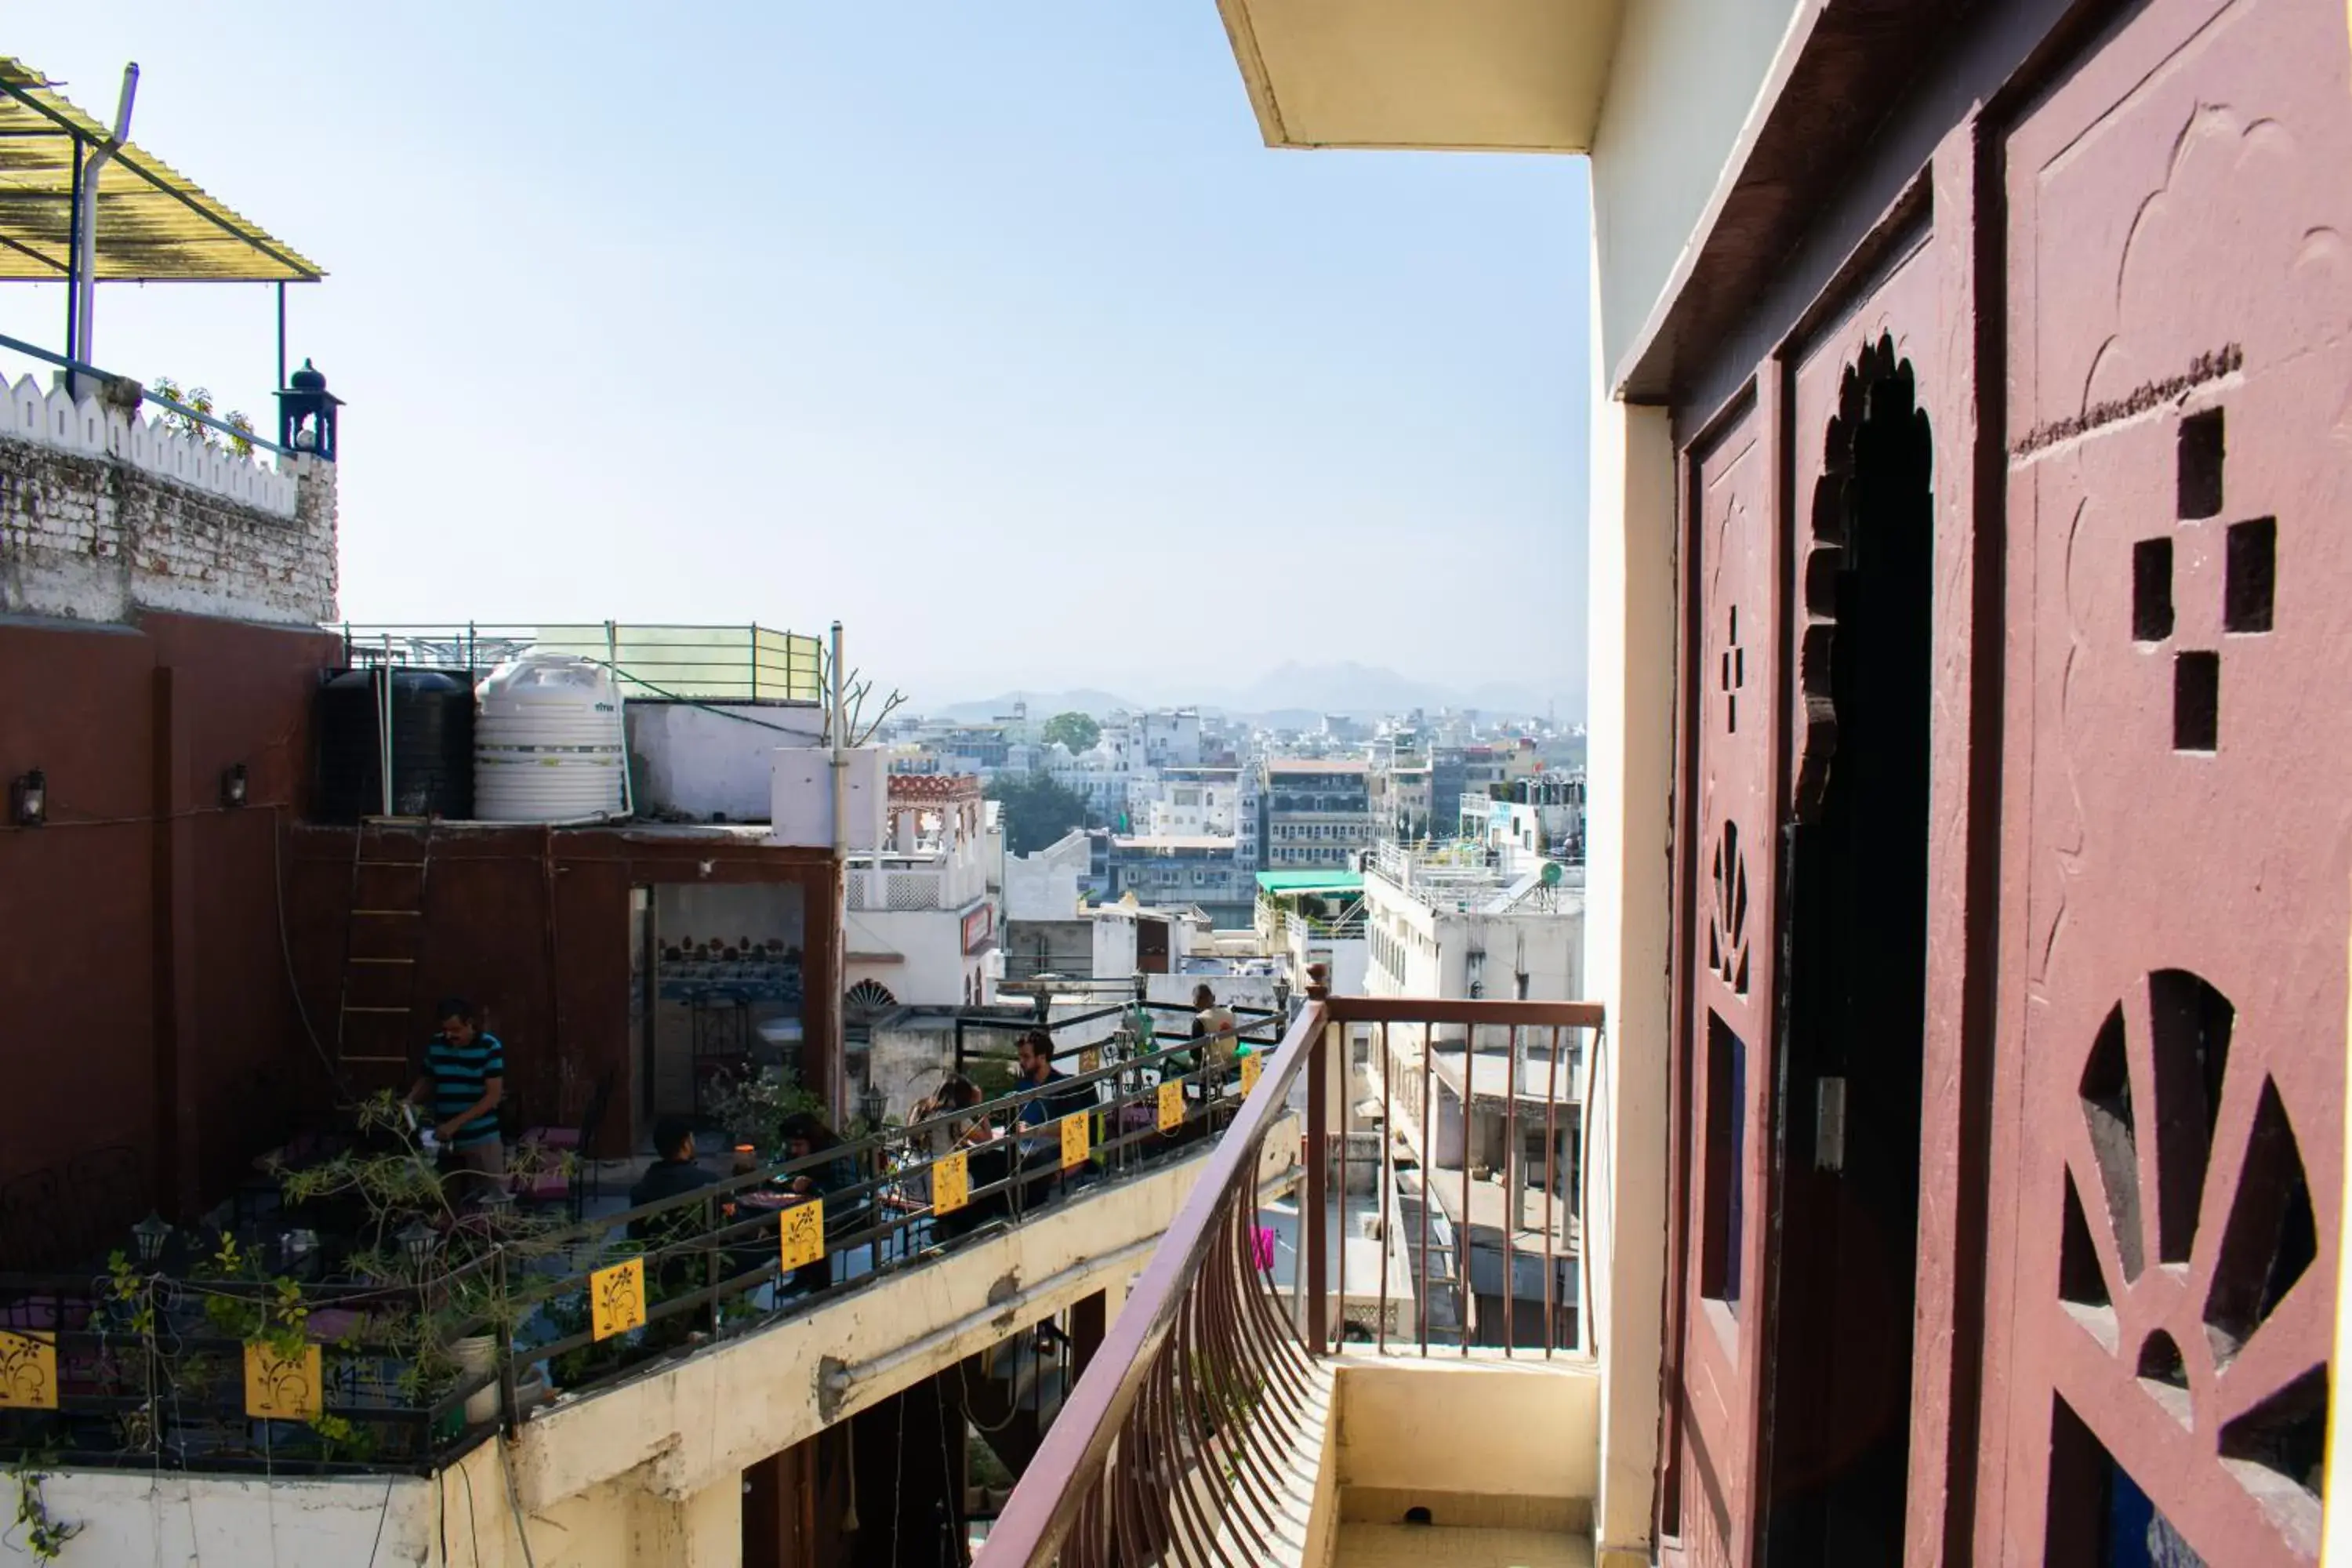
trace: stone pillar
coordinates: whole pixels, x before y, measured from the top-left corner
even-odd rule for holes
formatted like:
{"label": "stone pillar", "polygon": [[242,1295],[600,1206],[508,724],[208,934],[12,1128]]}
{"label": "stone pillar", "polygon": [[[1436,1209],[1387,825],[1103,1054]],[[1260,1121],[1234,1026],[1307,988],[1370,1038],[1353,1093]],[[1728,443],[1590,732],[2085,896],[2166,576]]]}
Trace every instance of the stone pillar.
{"label": "stone pillar", "polygon": [[337,463],[310,453],[301,453],[289,459],[280,458],[281,464],[290,462],[296,483],[296,524],[304,537],[306,556],[317,563],[319,600],[315,619],[328,623],[339,618],[339,556]]}

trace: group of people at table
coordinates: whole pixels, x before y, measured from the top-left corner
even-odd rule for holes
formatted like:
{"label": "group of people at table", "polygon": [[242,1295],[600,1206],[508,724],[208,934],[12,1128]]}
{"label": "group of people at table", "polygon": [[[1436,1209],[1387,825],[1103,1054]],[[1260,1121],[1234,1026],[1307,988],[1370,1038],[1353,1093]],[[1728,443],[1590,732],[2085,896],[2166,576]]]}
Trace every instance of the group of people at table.
{"label": "group of people at table", "polygon": [[[1045,1030],[1024,1034],[1017,1047],[1018,1089],[1033,1090],[1003,1128],[979,1112],[985,1095],[971,1079],[956,1073],[909,1111],[909,1125],[932,1122],[928,1161],[964,1152],[971,1201],[932,1220],[935,1237],[951,1240],[1013,1212],[1015,1194],[1023,1210],[1045,1201],[1063,1179],[1059,1140],[1048,1130],[1066,1117],[1091,1112],[1099,1103],[1094,1084],[1078,1084],[1053,1065],[1053,1039]],[[503,1099],[503,1047],[496,1036],[479,1028],[471,1004],[455,997],[440,1004],[441,1025],[407,1101],[431,1110],[423,1142],[438,1152],[455,1199],[467,1201],[504,1183],[499,1108]],[[841,1139],[814,1114],[785,1117],[779,1131],[786,1163],[803,1163],[831,1148],[845,1151],[743,1194],[725,1207],[781,1208],[859,1188],[864,1181]],[[627,1194],[633,1209],[684,1195],[724,1180],[700,1163],[692,1122],[671,1116],[658,1121],[654,1131],[655,1160]],[[1198,1053],[1171,1053],[1162,1070],[1186,1072],[1209,1060],[1223,1066],[1249,1052],[1249,1043],[1237,1039],[1234,1016],[1204,984],[1195,989],[1192,1037],[1205,1042]],[[878,1197],[861,1193],[825,1217],[825,1230],[837,1237],[864,1228],[877,1202],[909,1213],[932,1208],[931,1163]],[[789,1284],[797,1293],[833,1282],[828,1255],[795,1271]],[[640,1240],[669,1239],[661,1215],[630,1227]]]}

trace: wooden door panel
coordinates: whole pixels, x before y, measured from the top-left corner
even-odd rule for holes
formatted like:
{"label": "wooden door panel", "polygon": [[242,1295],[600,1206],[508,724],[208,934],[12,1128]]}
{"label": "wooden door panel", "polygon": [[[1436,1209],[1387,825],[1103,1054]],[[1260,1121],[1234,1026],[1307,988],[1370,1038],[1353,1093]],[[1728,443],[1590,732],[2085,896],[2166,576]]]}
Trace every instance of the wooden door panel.
{"label": "wooden door panel", "polygon": [[2155,0],[2030,111],[2008,135],[2010,651],[2000,1057],[2011,1063],[1995,1108],[1993,1211],[2012,1216],[2011,1249],[1995,1262],[1987,1361],[2002,1368],[1984,1437],[1978,1555],[1985,1562],[2073,1561],[2095,1537],[2100,1499],[2121,1500],[2213,1563],[2313,1562],[2336,1263],[2347,923],[2352,923],[2352,712],[2340,679],[2352,642],[2352,102],[2343,7],[2334,0]]}
{"label": "wooden door panel", "polygon": [[1684,1242],[1678,1258],[1669,1446],[1678,1473],[1680,1550],[1690,1562],[1732,1568],[1751,1561],[1760,1274],[1766,1251],[1762,1211],[1775,936],[1772,890],[1779,792],[1776,782],[1780,602],[1771,428],[1779,400],[1749,398],[1694,449],[1686,463],[1691,551],[1684,579],[1695,681],[1688,710],[1693,815],[1684,951],[1689,954],[1678,1000],[1685,1146],[1677,1178]]}

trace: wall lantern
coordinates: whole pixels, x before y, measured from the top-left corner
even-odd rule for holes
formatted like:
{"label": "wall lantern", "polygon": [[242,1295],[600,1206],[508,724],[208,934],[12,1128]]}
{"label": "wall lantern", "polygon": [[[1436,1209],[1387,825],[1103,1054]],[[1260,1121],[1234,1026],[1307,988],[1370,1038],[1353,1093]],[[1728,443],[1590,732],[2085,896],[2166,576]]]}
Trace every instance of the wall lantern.
{"label": "wall lantern", "polygon": [[132,1227],[132,1234],[138,1256],[144,1264],[153,1265],[159,1262],[173,1228],[156,1213],[152,1211],[148,1217]]}
{"label": "wall lantern", "polygon": [[430,1258],[436,1237],[434,1230],[421,1220],[414,1220],[397,1235],[396,1238],[404,1248],[412,1265],[421,1272]]}
{"label": "wall lantern", "polygon": [[33,769],[13,780],[11,790],[12,818],[17,826],[38,827],[45,825],[47,814],[46,778],[43,770]]}
{"label": "wall lantern", "polygon": [[879,1086],[869,1081],[860,1097],[860,1110],[869,1133],[877,1133],[882,1131],[888,1106],[887,1095]]}
{"label": "wall lantern", "polygon": [[239,763],[226,770],[222,776],[220,799],[223,809],[241,808],[247,804],[248,776],[247,764]]}

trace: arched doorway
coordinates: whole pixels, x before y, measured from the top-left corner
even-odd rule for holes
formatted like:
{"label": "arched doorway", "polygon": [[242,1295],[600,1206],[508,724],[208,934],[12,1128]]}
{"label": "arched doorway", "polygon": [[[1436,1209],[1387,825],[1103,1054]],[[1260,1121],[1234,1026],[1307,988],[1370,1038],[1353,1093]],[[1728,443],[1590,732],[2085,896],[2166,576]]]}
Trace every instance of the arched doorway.
{"label": "arched doorway", "polygon": [[1811,498],[1814,548],[1802,585],[1811,637],[1799,663],[1812,728],[1785,847],[1779,1201],[1772,1215],[1772,1352],[1765,1370],[1765,1561],[1776,1564],[1896,1564],[1903,1560],[1917,1245],[1928,932],[1930,728],[1934,620],[1933,439],[1910,366],[1884,335],[1845,369]]}

